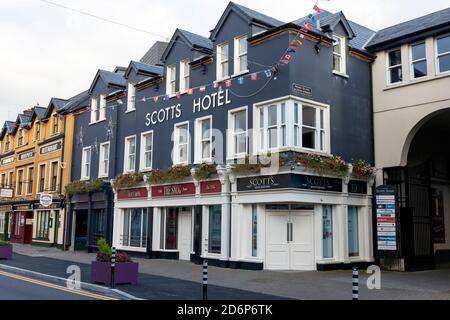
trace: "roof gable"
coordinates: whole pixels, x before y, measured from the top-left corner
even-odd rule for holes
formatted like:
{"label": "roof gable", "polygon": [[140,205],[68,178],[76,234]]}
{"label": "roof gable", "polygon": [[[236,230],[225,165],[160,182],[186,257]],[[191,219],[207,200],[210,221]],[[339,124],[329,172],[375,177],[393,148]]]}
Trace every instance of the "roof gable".
{"label": "roof gable", "polygon": [[133,70],[136,74],[140,74],[148,76],[159,76],[163,75],[164,70],[162,67],[158,66],[151,65],[135,61],[131,61],[129,65],[125,74],[125,78],[128,78],[131,71]]}
{"label": "roof gable", "polygon": [[11,135],[15,133],[17,127],[16,122],[12,121],[5,121],[5,122],[0,134],[0,140],[2,140],[7,132],[9,134]]}
{"label": "roof gable", "polygon": [[164,63],[167,59],[167,58],[175,43],[179,41],[178,38],[179,38],[187,45],[192,49],[190,50],[195,50],[210,54],[213,50],[213,45],[210,39],[194,33],[184,30],[180,29],[176,29],[172,37],[161,58]]}
{"label": "roof gable", "polygon": [[241,5],[237,4],[233,2],[230,2],[216,25],[211,32],[210,39],[214,41],[216,38],[218,33],[222,27],[231,12],[233,12],[248,22],[249,24],[254,23],[260,24],[266,27],[271,28],[280,26],[285,23],[281,21]]}
{"label": "roof gable", "polygon": [[120,87],[125,88],[126,86],[126,81],[124,77],[119,74],[99,69],[97,72],[95,77],[91,85],[89,91],[88,89],[89,94],[91,94],[96,85],[97,81],[101,79],[107,86],[116,87]]}

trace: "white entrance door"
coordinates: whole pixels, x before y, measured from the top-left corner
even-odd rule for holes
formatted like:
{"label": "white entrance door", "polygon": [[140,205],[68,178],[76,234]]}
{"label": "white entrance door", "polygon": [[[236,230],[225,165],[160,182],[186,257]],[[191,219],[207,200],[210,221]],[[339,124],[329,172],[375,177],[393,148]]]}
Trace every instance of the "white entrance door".
{"label": "white entrance door", "polygon": [[180,243],[179,260],[190,260],[190,257],[192,245],[192,216],[191,212],[180,212]]}
{"label": "white entrance door", "polygon": [[292,212],[268,212],[268,217],[266,235],[267,242],[266,259],[266,269],[275,270],[315,270],[314,263],[313,236],[313,213],[310,211]]}

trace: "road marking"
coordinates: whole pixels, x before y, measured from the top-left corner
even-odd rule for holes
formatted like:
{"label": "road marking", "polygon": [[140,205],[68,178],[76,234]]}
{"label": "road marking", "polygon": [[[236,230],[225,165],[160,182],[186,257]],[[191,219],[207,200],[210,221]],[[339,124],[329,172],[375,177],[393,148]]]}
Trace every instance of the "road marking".
{"label": "road marking", "polygon": [[119,300],[114,298],[113,298],[93,293],[90,293],[82,290],[72,289],[67,288],[59,285],[49,283],[34,279],[14,274],[8,272],[0,271],[0,275],[31,283],[51,288],[75,294],[92,298],[99,300]]}

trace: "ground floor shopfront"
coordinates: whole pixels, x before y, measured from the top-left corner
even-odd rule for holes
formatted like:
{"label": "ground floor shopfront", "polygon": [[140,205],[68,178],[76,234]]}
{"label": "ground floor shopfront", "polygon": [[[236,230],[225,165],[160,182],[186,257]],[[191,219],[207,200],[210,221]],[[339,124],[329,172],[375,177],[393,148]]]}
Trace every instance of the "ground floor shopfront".
{"label": "ground floor shopfront", "polygon": [[2,239],[8,239],[14,243],[40,245],[62,247],[64,236],[64,221],[65,217],[64,202],[63,198],[53,199],[51,205],[47,207],[43,207],[38,200],[14,202],[0,206],[0,218],[4,218],[0,225],[0,230],[2,234]]}
{"label": "ground floor shopfront", "polygon": [[148,186],[118,191],[115,197],[113,245],[118,249],[141,254],[148,257],[186,260],[198,263],[207,258],[210,264],[226,267],[259,270],[323,270],[339,268],[361,263],[366,264],[373,261],[372,242],[372,181],[351,180],[351,177],[340,178],[326,177],[304,172],[292,172],[246,177],[235,177],[229,169],[219,170],[218,178],[202,182],[190,181],[178,184]]}
{"label": "ground floor shopfront", "polygon": [[67,236],[65,244],[65,248],[71,250],[83,250],[92,251],[97,248],[97,240],[103,238],[110,244],[112,240],[113,210],[113,194],[108,184],[103,191],[88,193],[83,193],[71,195],[68,202],[68,216],[66,224]]}

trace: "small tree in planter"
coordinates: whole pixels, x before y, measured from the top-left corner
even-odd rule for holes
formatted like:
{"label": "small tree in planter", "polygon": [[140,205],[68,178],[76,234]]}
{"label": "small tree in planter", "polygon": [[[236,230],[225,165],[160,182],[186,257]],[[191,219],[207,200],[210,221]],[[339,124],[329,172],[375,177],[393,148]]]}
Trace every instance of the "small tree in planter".
{"label": "small tree in planter", "polygon": [[12,258],[12,253],[13,251],[11,243],[7,241],[0,240],[0,260],[2,259],[11,260]]}
{"label": "small tree in planter", "polygon": [[[91,282],[96,283],[100,283],[106,285],[111,285],[111,263],[112,249],[104,239],[98,239],[97,244],[99,250],[96,257],[96,261],[93,261],[91,265]],[[116,252],[116,260],[114,276],[114,284],[137,284],[138,276],[138,263],[133,262],[125,252]]]}

